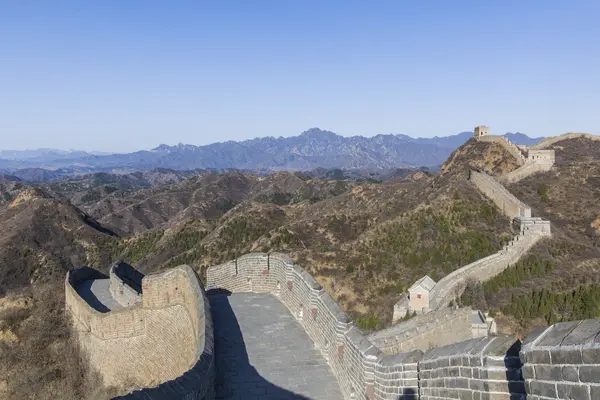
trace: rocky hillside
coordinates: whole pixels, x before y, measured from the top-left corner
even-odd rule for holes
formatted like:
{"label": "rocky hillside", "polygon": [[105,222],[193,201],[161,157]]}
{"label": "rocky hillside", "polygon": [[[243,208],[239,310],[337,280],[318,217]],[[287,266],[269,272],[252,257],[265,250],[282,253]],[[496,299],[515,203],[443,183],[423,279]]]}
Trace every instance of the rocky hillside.
{"label": "rocky hillside", "polygon": [[[147,272],[188,262],[201,273],[206,266],[222,262],[249,251],[280,251],[290,253],[298,263],[308,268],[346,309],[355,315],[363,328],[372,329],[390,322],[392,306],[406,287],[426,273],[437,279],[467,263],[496,251],[515,234],[510,224],[466,179],[468,169],[474,166],[497,175],[516,169],[516,162],[502,147],[495,144],[469,141],[451,155],[438,176],[425,171],[402,172],[385,182],[317,178],[310,174],[284,172],[263,176],[235,171],[223,174],[204,171],[182,181],[175,180],[137,188],[127,180],[128,188],[108,193],[103,188],[98,201],[80,202],[85,187],[74,185],[73,191],[57,186],[43,186],[54,190],[36,194],[30,199],[15,201],[15,194],[26,185],[16,180],[4,182],[5,187],[13,185],[12,206],[5,205],[0,222],[6,226],[1,256],[4,264],[2,279],[14,286],[38,279],[38,270],[61,271],[81,262],[102,269],[121,257]],[[500,314],[510,304],[513,297],[527,294],[528,287],[553,288],[569,274],[565,288],[576,288],[587,279],[584,271],[595,264],[600,214],[593,199],[597,197],[597,149],[576,140],[556,143],[558,166],[548,173],[536,175],[510,187],[511,191],[534,208],[534,213],[552,219],[555,234],[554,240],[541,243],[534,254],[566,267],[553,267],[551,275],[534,277],[510,290],[504,287],[493,292],[494,299],[482,305]],[[91,186],[93,190],[120,182],[106,183],[97,176],[101,184]]]}
{"label": "rocky hillside", "polygon": [[465,144],[452,153],[448,159],[443,165],[439,173],[443,177],[462,180],[468,179],[470,169],[480,169],[493,176],[500,176],[517,169],[519,166],[516,159],[509,153],[500,144],[492,142],[481,142],[471,138]]}
{"label": "rocky hillside", "polygon": [[2,229],[0,237],[0,297],[10,290],[23,287],[33,282],[47,281],[56,278],[62,280],[67,269],[74,266],[92,263],[99,266],[108,264],[111,258],[102,251],[102,244],[112,236],[112,232],[104,228],[89,216],[67,201],[57,199],[38,188],[24,187],[9,204],[0,210],[0,225]]}

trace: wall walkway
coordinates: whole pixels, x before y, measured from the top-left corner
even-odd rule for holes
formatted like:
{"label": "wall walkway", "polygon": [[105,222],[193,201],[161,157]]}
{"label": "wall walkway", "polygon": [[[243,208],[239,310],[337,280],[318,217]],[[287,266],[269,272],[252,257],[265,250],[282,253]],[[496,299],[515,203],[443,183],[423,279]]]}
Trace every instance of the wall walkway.
{"label": "wall walkway", "polygon": [[233,292],[270,293],[278,297],[302,326],[313,341],[315,346],[327,361],[338,382],[344,398],[362,398],[366,395],[368,399],[379,399],[418,398],[417,363],[421,356],[421,352],[413,352],[390,356],[385,354],[368,341],[359,329],[355,327],[346,315],[310,274],[300,267],[294,265],[288,257],[282,254],[259,254],[246,255],[228,263],[208,268],[207,273],[207,284],[209,289],[223,289]]}

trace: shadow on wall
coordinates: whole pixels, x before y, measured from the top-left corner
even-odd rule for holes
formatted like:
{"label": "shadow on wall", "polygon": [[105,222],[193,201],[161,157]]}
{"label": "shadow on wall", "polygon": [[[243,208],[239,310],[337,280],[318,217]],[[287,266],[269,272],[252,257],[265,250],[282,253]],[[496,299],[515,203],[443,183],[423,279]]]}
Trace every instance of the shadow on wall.
{"label": "shadow on wall", "polygon": [[416,393],[413,389],[407,388],[408,389],[404,389],[402,394],[398,397],[398,400],[416,400],[418,399],[418,395]]}
{"label": "shadow on wall", "polygon": [[525,390],[522,373],[521,369],[522,365],[519,354],[522,344],[521,340],[516,340],[506,352],[504,360],[506,372],[506,380],[508,383],[508,391],[512,398],[518,399],[521,398],[525,398]]}
{"label": "shadow on wall", "polygon": [[[108,283],[108,276],[105,275],[88,267],[81,267],[80,270],[91,275],[89,279],[83,281],[78,283],[74,286],[76,291],[79,296],[83,299],[94,309],[99,312],[106,313],[111,310],[103,304],[93,292],[91,288],[94,281],[100,279],[105,279]],[[90,270],[89,272],[86,270]]]}
{"label": "shadow on wall", "polygon": [[310,399],[277,386],[264,379],[250,363],[246,349],[243,336],[235,314],[229,302],[230,292],[222,290],[212,290],[207,293],[213,312],[215,339],[216,369],[216,399],[239,399],[306,400]]}

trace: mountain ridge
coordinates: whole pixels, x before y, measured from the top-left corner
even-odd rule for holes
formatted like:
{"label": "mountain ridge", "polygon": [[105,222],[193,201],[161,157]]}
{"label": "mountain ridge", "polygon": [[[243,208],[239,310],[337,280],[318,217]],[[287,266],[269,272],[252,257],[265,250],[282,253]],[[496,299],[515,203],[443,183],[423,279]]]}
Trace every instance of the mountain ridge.
{"label": "mountain ridge", "polygon": [[[81,152],[61,154],[47,150],[44,156],[25,159],[0,159],[0,168],[9,173],[22,169],[40,168],[44,169],[75,168],[93,172],[97,171],[112,172],[116,169],[127,171],[145,171],[161,168],[180,170],[235,168],[245,170],[296,171],[329,168],[355,169],[364,168],[414,168],[424,166],[429,167],[441,165],[453,151],[472,137],[472,132],[463,132],[445,137],[413,138],[404,134],[379,134],[371,137],[359,136],[344,137],[330,131],[312,128],[296,136],[286,137],[262,137],[240,141],[228,141],[199,146],[181,143],[174,145],[161,144],[150,150],[141,150],[129,153],[103,155]],[[531,138],[521,133],[506,133],[507,137],[518,144],[532,145],[543,138]],[[49,160],[50,154],[57,154],[55,159]]]}

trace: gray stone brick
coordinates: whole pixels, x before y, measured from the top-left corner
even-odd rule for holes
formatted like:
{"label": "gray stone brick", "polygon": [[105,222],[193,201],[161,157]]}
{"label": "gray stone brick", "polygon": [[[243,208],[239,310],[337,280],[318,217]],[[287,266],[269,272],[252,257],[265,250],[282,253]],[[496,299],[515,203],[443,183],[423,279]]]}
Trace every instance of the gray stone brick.
{"label": "gray stone brick", "polygon": [[527,363],[530,364],[550,364],[551,360],[549,351],[545,350],[534,350],[527,354]]}
{"label": "gray stone brick", "polygon": [[594,386],[590,386],[590,398],[593,400],[600,399],[600,386],[598,386],[592,385]]}
{"label": "gray stone brick", "polygon": [[535,372],[534,367],[533,365],[525,364],[522,368],[522,374],[524,379],[534,379],[535,377]]}
{"label": "gray stone brick", "polygon": [[[579,366],[579,378],[581,382],[600,383],[600,366]],[[600,360],[597,361],[600,362]]]}
{"label": "gray stone brick", "polygon": [[559,398],[566,399],[586,400],[590,400],[589,387],[590,386],[584,385],[569,384],[561,382],[557,383],[558,393]]}
{"label": "gray stone brick", "polygon": [[533,368],[535,368],[535,375],[536,379],[542,380],[553,381],[557,381],[561,380],[561,366],[545,365],[537,365]]}
{"label": "gray stone brick", "polygon": [[531,381],[530,384],[530,392],[543,397],[556,398],[557,396],[556,383],[541,382],[537,381]]}
{"label": "gray stone brick", "polygon": [[582,364],[582,355],[581,350],[577,349],[569,349],[560,348],[551,350],[552,364]]}
{"label": "gray stone brick", "polygon": [[563,366],[561,372],[561,379],[567,381],[569,381],[578,382],[579,380],[578,368],[574,366]]}
{"label": "gray stone brick", "polygon": [[582,352],[582,362],[585,364],[595,364],[599,362],[600,358],[600,347],[595,347],[593,348],[583,349]]}

